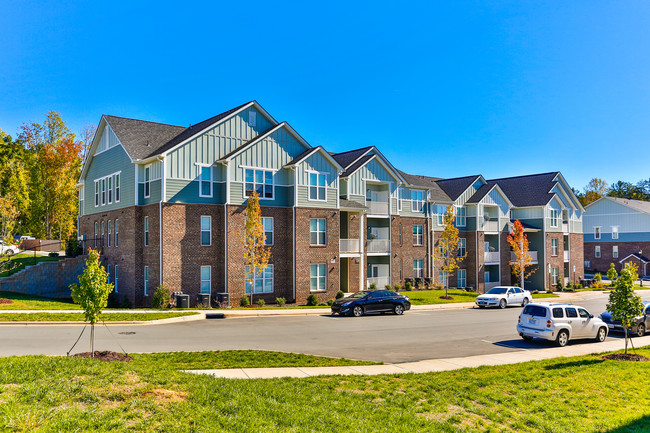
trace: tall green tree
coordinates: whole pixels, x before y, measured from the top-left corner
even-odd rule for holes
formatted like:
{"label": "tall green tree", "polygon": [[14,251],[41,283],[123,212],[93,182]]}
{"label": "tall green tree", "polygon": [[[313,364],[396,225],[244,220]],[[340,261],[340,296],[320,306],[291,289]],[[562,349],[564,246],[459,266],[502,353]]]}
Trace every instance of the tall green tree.
{"label": "tall green tree", "polygon": [[644,307],[641,297],[635,293],[633,289],[635,281],[638,279],[638,267],[632,263],[627,263],[621,272],[620,276],[616,282],[615,289],[609,295],[609,301],[606,308],[612,315],[615,320],[621,320],[623,326],[625,331],[625,354],[627,354],[629,334],[628,331],[632,324],[634,319],[642,314]]}
{"label": "tall green tree", "polygon": [[610,281],[610,287],[614,287],[615,285],[615,280],[618,276],[614,263],[610,263],[610,266],[607,272],[607,276],[609,281]]}
{"label": "tall green tree", "polygon": [[29,174],[26,167],[25,160],[27,157],[27,152],[21,143],[17,141],[13,141],[12,137],[0,130],[0,197],[4,198],[11,202],[17,213],[15,217],[15,221],[13,234],[22,233],[22,227],[26,224],[28,216],[30,212],[31,201],[29,197],[29,188],[28,186]]}
{"label": "tall green tree", "polygon": [[250,302],[253,303],[253,298],[255,287],[255,278],[260,276],[267,267],[270,256],[270,249],[265,243],[265,236],[261,216],[261,211],[259,203],[259,196],[257,192],[253,192],[248,199],[246,214],[246,221],[243,240],[244,254],[245,263],[248,268],[246,275],[247,282],[250,287]]}
{"label": "tall green tree", "polygon": [[449,298],[448,291],[449,279],[459,267],[460,263],[463,261],[467,254],[459,255],[460,244],[459,231],[456,225],[455,211],[453,206],[448,206],[443,218],[444,228],[433,254],[434,259],[438,260],[442,263],[441,270],[446,277],[443,282],[445,290],[445,298]]}
{"label": "tall green tree", "polygon": [[608,194],[609,190],[607,182],[599,178],[592,178],[584,189],[584,193],[579,197],[583,206],[587,205]]}

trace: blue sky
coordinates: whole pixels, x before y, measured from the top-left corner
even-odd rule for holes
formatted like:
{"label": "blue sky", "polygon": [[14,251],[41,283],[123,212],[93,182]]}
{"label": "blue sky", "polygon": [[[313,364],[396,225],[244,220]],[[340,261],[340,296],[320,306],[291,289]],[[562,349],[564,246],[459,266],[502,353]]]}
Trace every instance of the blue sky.
{"label": "blue sky", "polygon": [[97,123],[102,113],[182,125],[193,124],[254,98],[278,120],[286,120],[310,142],[336,152],[374,144],[400,169],[417,174],[451,177],[480,173],[488,178],[560,170],[573,186],[581,190],[591,177],[635,182],[650,175],[648,160],[650,136],[650,1],[548,1],[306,2],[289,3],[269,2],[71,2],[3,0],[0,45],[0,128],[14,136],[21,122],[42,120],[47,110],[58,110],[76,133],[87,123]]}

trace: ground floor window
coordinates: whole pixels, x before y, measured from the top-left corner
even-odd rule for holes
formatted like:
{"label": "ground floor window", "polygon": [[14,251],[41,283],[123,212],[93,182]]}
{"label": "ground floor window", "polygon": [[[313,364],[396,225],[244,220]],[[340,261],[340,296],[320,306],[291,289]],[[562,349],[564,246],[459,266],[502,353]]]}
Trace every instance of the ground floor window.
{"label": "ground floor window", "polygon": [[613,250],[612,252],[613,258],[618,258],[619,255],[618,246],[613,246]]}
{"label": "ground floor window", "polygon": [[114,268],[114,289],[115,293],[118,293],[118,286],[119,278],[118,265],[115,265]]}
{"label": "ground floor window", "polygon": [[148,296],[149,286],[149,268],[150,267],[146,266],[144,268],[144,296]]}
{"label": "ground floor window", "polygon": [[[260,293],[273,293],[273,265],[268,265],[261,273],[256,275],[252,275],[252,285],[254,288],[253,293],[257,294]],[[251,294],[251,276],[249,272],[249,267],[247,264],[245,270],[246,275],[245,290],[246,294]]]}
{"label": "ground floor window", "polygon": [[591,266],[591,262],[589,261],[585,261],[585,268],[590,268]]}
{"label": "ground floor window", "polygon": [[107,283],[111,284],[111,266],[110,264],[106,266],[107,276]]}
{"label": "ground floor window", "polygon": [[447,272],[441,271],[439,271],[439,282],[444,286],[448,285],[447,284]]}
{"label": "ground floor window", "polygon": [[419,259],[421,260],[415,260],[413,261],[414,273],[414,278],[422,278],[423,276],[423,260]]}
{"label": "ground floor window", "polygon": [[200,274],[201,278],[200,284],[201,294],[211,294],[211,266],[201,266]]}
{"label": "ground floor window", "polygon": [[555,285],[558,283],[559,269],[558,267],[553,267],[551,268],[552,284]]}
{"label": "ground floor window", "polygon": [[465,288],[466,286],[466,270],[464,269],[460,269],[458,270],[457,279],[457,284],[459,288]]}
{"label": "ground floor window", "polygon": [[326,264],[310,264],[310,290],[315,291],[326,290]]}
{"label": "ground floor window", "polygon": [[596,258],[600,258],[601,256],[600,246],[595,246],[595,256]]}

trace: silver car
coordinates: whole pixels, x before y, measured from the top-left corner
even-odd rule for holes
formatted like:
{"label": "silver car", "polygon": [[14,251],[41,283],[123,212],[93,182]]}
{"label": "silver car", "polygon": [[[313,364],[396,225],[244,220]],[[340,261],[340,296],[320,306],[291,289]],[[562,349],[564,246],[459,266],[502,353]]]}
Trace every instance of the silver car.
{"label": "silver car", "polygon": [[532,296],[530,292],[514,286],[498,286],[491,289],[484,294],[478,296],[475,301],[476,305],[480,308],[491,307],[499,307],[503,309],[510,305],[514,305],[525,306],[533,300]]}
{"label": "silver car", "polygon": [[539,302],[526,305],[519,317],[517,327],[518,334],[526,341],[531,341],[535,338],[540,338],[556,342],[561,347],[566,346],[569,340],[584,338],[594,339],[599,342],[603,342],[608,334],[608,327],[605,322],[591,314],[584,307],[562,303]]}
{"label": "silver car", "polygon": [[0,255],[11,255],[16,254],[19,252],[19,248],[17,246],[13,245],[9,245],[5,244],[5,242],[0,240]]}

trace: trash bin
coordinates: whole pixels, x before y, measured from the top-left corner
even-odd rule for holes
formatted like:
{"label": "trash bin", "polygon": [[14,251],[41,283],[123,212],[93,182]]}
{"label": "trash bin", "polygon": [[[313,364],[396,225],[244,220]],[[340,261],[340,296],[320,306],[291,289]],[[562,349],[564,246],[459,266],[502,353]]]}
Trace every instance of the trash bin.
{"label": "trash bin", "polygon": [[177,294],[176,299],[176,304],[177,308],[189,308],[189,302],[190,296],[187,294]]}
{"label": "trash bin", "polygon": [[209,309],[210,305],[210,294],[198,294],[197,297],[197,304],[200,304],[208,307]]}
{"label": "trash bin", "polygon": [[219,303],[225,303],[229,304],[229,293],[225,293],[217,293],[217,298]]}

